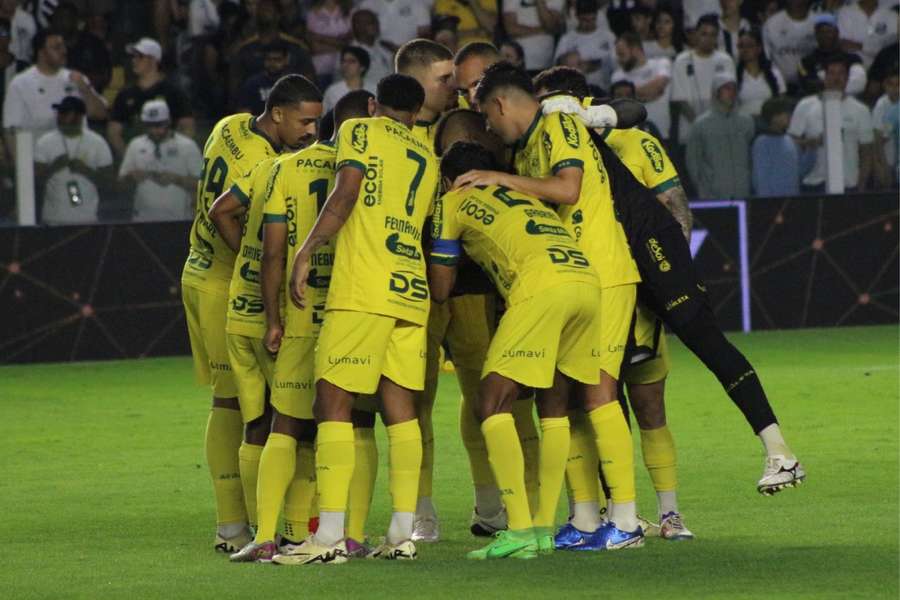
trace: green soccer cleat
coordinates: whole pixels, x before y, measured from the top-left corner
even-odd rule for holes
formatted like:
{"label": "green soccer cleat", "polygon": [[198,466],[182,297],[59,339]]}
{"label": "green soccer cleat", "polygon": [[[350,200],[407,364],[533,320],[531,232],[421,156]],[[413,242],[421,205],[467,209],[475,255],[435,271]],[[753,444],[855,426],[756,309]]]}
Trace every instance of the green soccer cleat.
{"label": "green soccer cleat", "polygon": [[506,530],[496,533],[492,542],[483,548],[469,552],[467,558],[475,560],[480,560],[506,558],[531,559],[537,557],[538,543],[533,530],[512,531]]}
{"label": "green soccer cleat", "polygon": [[537,544],[537,550],[538,554],[551,554],[555,551],[554,528],[550,527],[535,527],[534,531]]}

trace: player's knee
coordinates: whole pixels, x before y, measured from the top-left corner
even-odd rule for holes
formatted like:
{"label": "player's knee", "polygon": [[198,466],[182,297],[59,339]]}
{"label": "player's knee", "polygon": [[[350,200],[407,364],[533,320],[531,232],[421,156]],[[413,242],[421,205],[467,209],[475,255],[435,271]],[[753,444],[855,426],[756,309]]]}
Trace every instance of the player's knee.
{"label": "player's knee", "polygon": [[350,422],[353,402],[353,395],[338,387],[324,379],[319,379],[316,383],[316,397],[313,404],[313,413],[317,423],[328,421]]}
{"label": "player's knee", "polygon": [[239,402],[237,397],[218,397],[214,396],[212,399],[212,406],[215,408],[221,408],[235,410],[240,410]]}
{"label": "player's knee", "polygon": [[376,419],[375,413],[358,410],[353,410],[351,414],[352,423],[354,428],[374,428]]}
{"label": "player's knee", "polygon": [[290,436],[299,441],[314,441],[316,433],[316,425],[314,420],[308,419],[301,419],[284,414],[275,410],[273,415],[271,432]]}
{"label": "player's knee", "polygon": [[560,372],[556,370],[552,387],[548,389],[540,390],[536,391],[536,402],[538,413],[540,418],[559,418],[567,416],[570,397],[571,384],[568,378]]}
{"label": "player's knee", "polygon": [[513,402],[518,398],[520,387],[517,383],[496,373],[491,372],[482,379],[479,394],[479,403],[477,415],[481,421],[498,414],[511,412]]}
{"label": "player's knee", "polygon": [[618,398],[618,381],[604,371],[601,371],[600,383],[593,385],[587,385],[581,386],[582,404],[584,411],[589,412],[612,402],[617,402]]}
{"label": "player's knee", "polygon": [[630,385],[628,389],[630,402],[641,430],[648,430],[657,429],[666,425],[666,420],[664,400],[664,380],[650,384]]}
{"label": "player's knee", "polygon": [[265,444],[271,429],[271,415],[265,414],[245,424],[244,439],[247,443],[261,446]]}

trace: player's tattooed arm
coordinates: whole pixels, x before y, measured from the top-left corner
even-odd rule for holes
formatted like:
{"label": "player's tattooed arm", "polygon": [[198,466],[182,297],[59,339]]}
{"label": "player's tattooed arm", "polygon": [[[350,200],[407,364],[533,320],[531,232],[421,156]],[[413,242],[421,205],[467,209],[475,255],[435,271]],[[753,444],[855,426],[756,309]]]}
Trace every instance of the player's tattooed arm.
{"label": "player's tattooed arm", "polygon": [[261,264],[261,290],[267,325],[267,330],[264,340],[265,346],[270,353],[276,353],[280,348],[283,331],[279,293],[284,274],[287,240],[287,224],[283,222],[272,222],[264,224],[263,235],[263,252]]}
{"label": "player's tattooed arm", "polygon": [[682,186],[678,185],[656,196],[664,204],[681,226],[685,238],[690,241],[693,219],[686,194]]}
{"label": "player's tattooed arm", "polygon": [[495,171],[472,170],[458,177],[453,184],[453,188],[468,187],[483,185],[499,185],[507,187],[514,191],[535,196],[545,201],[556,204],[575,205],[578,201],[580,196],[583,173],[582,169],[577,167],[567,167],[560,170],[554,175],[548,177],[536,178]]}
{"label": "player's tattooed arm", "polygon": [[291,278],[291,299],[296,306],[302,309],[306,307],[306,285],[310,267],[309,260],[316,250],[337,235],[349,217],[356,203],[363,178],[363,171],[353,166],[344,166],[337,171],[334,188],[325,203],[314,226],[296,255]]}
{"label": "player's tattooed arm", "polygon": [[246,207],[235,193],[230,190],[218,197],[210,208],[207,215],[215,225],[223,240],[233,252],[238,252],[240,248],[242,232],[241,216],[246,212]]}

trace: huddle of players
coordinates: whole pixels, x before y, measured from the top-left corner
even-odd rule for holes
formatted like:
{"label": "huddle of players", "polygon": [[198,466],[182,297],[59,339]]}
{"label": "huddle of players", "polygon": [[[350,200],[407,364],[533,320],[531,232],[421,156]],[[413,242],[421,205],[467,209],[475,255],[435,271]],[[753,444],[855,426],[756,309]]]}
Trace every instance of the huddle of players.
{"label": "huddle of players", "polygon": [[[274,87],[263,116],[235,115],[220,121],[207,143],[196,218],[183,279],[184,298],[197,373],[215,392],[205,442],[218,505],[216,549],[232,553],[232,560],[298,564],[343,562],[352,556],[393,559],[416,558],[415,541],[437,541],[440,533],[431,495],[434,444],[431,423],[440,345],[447,342],[462,389],[460,431],[471,462],[475,496],[472,533],[496,538],[469,558],[531,557],[558,549],[607,550],[641,546],[647,527],[667,539],[688,539],[675,499],[675,452],[661,400],[668,364],[659,315],[716,375],[763,441],[769,458],[758,489],[769,494],[802,481],[804,472],[784,442],[753,368],[719,331],[693,268],[684,235],[689,235],[689,213],[671,164],[656,140],[637,130],[610,130],[617,113],[608,106],[590,107],[583,79],[576,71],[555,68],[536,79],[541,92],[564,92],[540,104],[529,76],[505,62],[490,44],[470,44],[455,57],[435,42],[414,39],[398,52],[396,74],[381,80],[375,103],[366,92],[350,92],[334,109],[334,139],[312,143],[321,109],[319,90],[300,76],[286,76]],[[366,546],[364,529],[378,462],[372,429],[376,410],[387,427],[393,513],[385,542],[373,549]],[[640,428],[644,459],[658,492],[660,525],[648,524],[636,515],[631,434],[620,403],[619,379],[626,381]],[[567,480],[572,517],[558,532],[553,525],[562,480]],[[443,112],[454,100],[453,80],[480,109]],[[510,158],[494,134],[511,147],[515,175],[499,169]],[[492,286],[506,307],[497,324]],[[284,530],[278,541],[275,528],[283,506]],[[535,431],[532,403],[537,406],[541,435]],[[431,216],[432,244],[427,244],[426,219]],[[609,497],[605,519],[599,504]]]}

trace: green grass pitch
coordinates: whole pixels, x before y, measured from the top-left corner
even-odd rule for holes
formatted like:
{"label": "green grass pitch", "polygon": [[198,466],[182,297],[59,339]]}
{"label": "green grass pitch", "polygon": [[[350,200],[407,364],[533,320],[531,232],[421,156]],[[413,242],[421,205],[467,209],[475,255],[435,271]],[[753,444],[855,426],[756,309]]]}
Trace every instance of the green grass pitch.
{"label": "green grass pitch", "polygon": [[[0,597],[19,600],[29,598],[170,598],[423,597],[802,598],[898,598],[898,339],[896,326],[756,333],[733,337],[759,370],[789,440],[807,467],[808,483],[768,499],[754,491],[764,461],[760,445],[711,375],[677,342],[672,344],[673,369],[668,388],[668,416],[678,446],[681,508],[698,539],[678,544],[651,538],[643,549],[606,554],[559,554],[530,561],[469,562],[463,556],[480,543],[468,534],[471,494],[466,458],[456,431],[458,392],[453,375],[443,375],[436,410],[437,447],[435,496],[445,540],[436,545],[421,545],[419,562],[403,564],[358,561],[342,566],[316,568],[233,565],[211,551],[214,518],[211,487],[204,463],[202,439],[209,400],[207,391],[194,385],[188,358],[115,362],[1,367],[0,372],[0,416],[2,539]],[[369,528],[371,535],[382,535],[389,517],[383,429],[379,429],[382,466]],[[655,513],[655,497],[637,452],[638,501],[645,515]]]}

